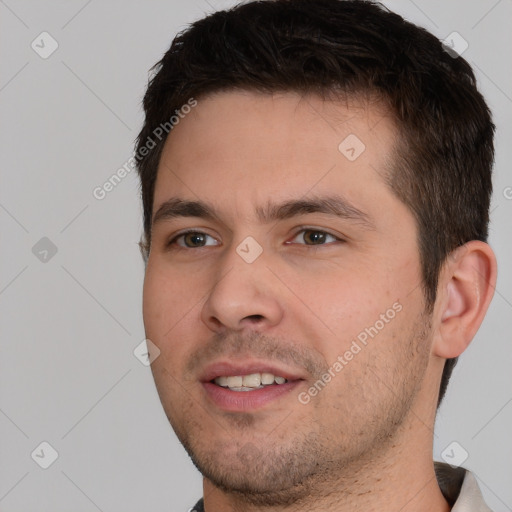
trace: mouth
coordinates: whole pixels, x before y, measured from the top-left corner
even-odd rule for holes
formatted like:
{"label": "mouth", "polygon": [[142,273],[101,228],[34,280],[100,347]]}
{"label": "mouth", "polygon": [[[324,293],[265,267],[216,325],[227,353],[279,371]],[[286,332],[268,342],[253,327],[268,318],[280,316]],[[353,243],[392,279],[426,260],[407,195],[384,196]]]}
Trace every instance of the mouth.
{"label": "mouth", "polygon": [[221,362],[209,366],[200,380],[210,402],[222,410],[234,412],[245,412],[263,407],[271,402],[290,394],[290,392],[306,379],[298,372],[294,372],[284,368],[279,368],[274,365],[256,362],[241,364],[236,364],[229,362]]}
{"label": "mouth", "polygon": [[263,372],[265,373],[253,373],[248,375],[224,376],[220,376],[210,381],[222,387],[227,388],[233,391],[241,391],[245,392],[252,391],[256,389],[262,389],[268,386],[285,384],[288,380],[281,376],[275,375],[271,373]]}

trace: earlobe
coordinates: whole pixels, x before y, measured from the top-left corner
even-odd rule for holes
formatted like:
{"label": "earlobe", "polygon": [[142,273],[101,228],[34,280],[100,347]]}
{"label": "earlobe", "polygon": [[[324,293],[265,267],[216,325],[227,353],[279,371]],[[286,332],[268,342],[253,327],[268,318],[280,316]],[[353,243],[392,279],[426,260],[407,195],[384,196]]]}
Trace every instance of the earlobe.
{"label": "earlobe", "polygon": [[437,300],[439,305],[437,309],[438,322],[433,347],[433,354],[447,359],[458,357],[467,347],[473,338],[482,322],[494,293],[497,272],[495,255],[489,245],[480,241],[471,241],[455,250],[447,260],[440,275]]}

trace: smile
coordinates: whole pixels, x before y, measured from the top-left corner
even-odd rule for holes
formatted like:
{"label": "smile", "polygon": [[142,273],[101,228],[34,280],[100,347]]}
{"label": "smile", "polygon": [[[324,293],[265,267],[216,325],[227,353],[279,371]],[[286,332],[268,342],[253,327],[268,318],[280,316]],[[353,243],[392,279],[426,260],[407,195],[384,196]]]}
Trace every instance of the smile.
{"label": "smile", "polygon": [[275,375],[271,373],[254,373],[242,376],[219,376],[212,381],[219,386],[226,388],[228,388],[233,391],[252,391],[256,389],[263,389],[264,387],[276,384],[281,385],[289,381],[283,377]]}
{"label": "smile", "polygon": [[304,383],[307,376],[301,368],[290,368],[280,364],[275,364],[269,361],[245,360],[233,361],[221,360],[210,364],[204,369],[199,378],[203,388],[207,402],[217,410],[233,412],[249,412],[271,405],[272,402],[283,399],[299,386]]}

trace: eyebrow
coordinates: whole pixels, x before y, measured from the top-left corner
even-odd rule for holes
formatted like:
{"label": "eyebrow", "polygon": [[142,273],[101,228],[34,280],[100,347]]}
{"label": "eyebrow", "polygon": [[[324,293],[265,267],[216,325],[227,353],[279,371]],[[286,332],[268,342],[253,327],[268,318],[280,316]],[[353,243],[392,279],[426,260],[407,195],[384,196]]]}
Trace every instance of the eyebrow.
{"label": "eyebrow", "polygon": [[[375,224],[369,216],[342,197],[337,195],[314,197],[305,199],[289,200],[279,203],[268,201],[266,205],[257,207],[255,211],[259,221],[263,223],[269,223],[307,214],[318,213],[330,215],[358,223],[368,229],[375,230]],[[218,220],[220,216],[215,207],[207,202],[196,200],[187,200],[179,198],[170,198],[160,205],[153,218],[152,226],[162,221],[182,217],[195,217],[213,221]]]}

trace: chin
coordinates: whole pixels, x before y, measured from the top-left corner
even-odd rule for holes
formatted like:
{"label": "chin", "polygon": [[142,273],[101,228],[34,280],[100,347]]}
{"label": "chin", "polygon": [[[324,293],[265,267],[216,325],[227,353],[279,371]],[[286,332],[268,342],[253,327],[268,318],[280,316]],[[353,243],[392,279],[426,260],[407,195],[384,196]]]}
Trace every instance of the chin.
{"label": "chin", "polygon": [[311,493],[310,483],[318,479],[323,470],[318,463],[318,455],[323,451],[310,435],[299,442],[290,439],[286,447],[281,440],[274,445],[270,445],[267,438],[260,439],[260,443],[229,440],[219,443],[210,440],[208,447],[201,443],[193,443],[193,446],[188,442],[190,438],[181,440],[192,461],[201,474],[216,487],[227,494],[238,495],[241,500],[259,506],[282,506],[296,503]]}

